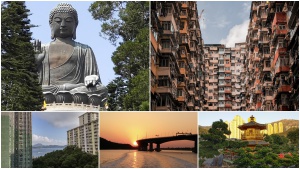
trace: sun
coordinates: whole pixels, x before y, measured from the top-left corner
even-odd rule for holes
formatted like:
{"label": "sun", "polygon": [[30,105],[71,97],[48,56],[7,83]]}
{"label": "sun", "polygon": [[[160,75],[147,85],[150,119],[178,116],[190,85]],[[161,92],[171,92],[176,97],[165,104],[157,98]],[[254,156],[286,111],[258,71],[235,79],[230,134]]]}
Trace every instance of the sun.
{"label": "sun", "polygon": [[133,146],[138,146],[138,145],[136,141],[134,141],[133,144]]}

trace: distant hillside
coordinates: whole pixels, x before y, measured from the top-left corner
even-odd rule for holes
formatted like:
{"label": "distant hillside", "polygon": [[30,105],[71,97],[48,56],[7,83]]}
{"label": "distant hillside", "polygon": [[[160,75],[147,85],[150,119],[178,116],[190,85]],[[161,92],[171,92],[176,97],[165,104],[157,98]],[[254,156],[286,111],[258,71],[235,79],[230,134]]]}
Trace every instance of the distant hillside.
{"label": "distant hillside", "polygon": [[100,137],[100,150],[111,149],[137,149],[137,147],[134,147],[129,144],[123,144],[112,142]]}
{"label": "distant hillside", "polygon": [[273,125],[274,125],[274,123],[282,122],[283,123],[283,127],[284,131],[283,129],[284,132],[292,128],[299,128],[299,120],[287,119],[284,119],[270,123]]}
{"label": "distant hillside", "polygon": [[208,130],[212,127],[210,126],[200,126],[199,124],[198,129],[198,133],[200,134],[204,134],[208,133]]}
{"label": "distant hillside", "polygon": [[44,145],[40,143],[36,143],[38,144],[32,145],[32,148],[64,148],[67,146],[65,145]]}

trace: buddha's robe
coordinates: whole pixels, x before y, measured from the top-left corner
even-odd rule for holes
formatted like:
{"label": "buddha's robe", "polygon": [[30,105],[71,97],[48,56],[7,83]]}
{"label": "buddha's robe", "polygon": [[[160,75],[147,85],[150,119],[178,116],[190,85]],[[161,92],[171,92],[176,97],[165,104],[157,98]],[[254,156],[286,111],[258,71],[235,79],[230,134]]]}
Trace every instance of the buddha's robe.
{"label": "buddha's robe", "polygon": [[[43,92],[49,92],[56,93],[59,91],[69,91],[73,94],[77,92],[83,92],[89,94],[96,94],[107,93],[106,87],[101,84],[100,76],[99,73],[96,61],[94,54],[92,50],[89,46],[76,42],[75,43],[74,50],[69,58],[63,63],[53,68],[50,68],[49,59],[49,52],[50,44],[44,45],[45,54],[45,58],[41,61],[37,61],[38,65],[39,81],[42,86]],[[90,75],[97,75],[99,78],[98,85],[91,87],[86,87],[84,81],[85,77]]]}

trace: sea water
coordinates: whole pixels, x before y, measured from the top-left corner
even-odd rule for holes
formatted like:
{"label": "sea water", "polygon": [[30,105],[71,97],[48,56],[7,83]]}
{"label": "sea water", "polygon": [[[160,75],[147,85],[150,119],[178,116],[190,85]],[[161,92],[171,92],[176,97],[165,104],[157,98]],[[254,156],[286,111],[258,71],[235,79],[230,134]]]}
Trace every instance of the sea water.
{"label": "sea water", "polygon": [[160,152],[152,152],[132,150],[100,150],[100,167],[103,168],[197,168],[197,154],[190,151],[163,150]]}
{"label": "sea water", "polygon": [[38,157],[43,156],[48,153],[58,150],[63,150],[64,148],[65,147],[62,147],[58,148],[32,148],[32,154],[33,158],[37,158]]}

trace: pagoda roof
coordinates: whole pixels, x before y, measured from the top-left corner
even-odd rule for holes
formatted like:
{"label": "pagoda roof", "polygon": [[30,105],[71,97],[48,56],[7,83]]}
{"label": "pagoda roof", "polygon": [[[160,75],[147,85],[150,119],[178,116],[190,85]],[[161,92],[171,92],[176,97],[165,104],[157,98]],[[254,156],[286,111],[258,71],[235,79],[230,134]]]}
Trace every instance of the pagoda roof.
{"label": "pagoda roof", "polygon": [[243,124],[243,125],[238,126],[238,128],[242,130],[246,130],[247,128],[251,128],[262,129],[260,130],[266,129],[266,125],[265,124],[261,124],[254,121],[254,117],[252,116],[250,117],[251,119],[252,120],[248,123]]}

